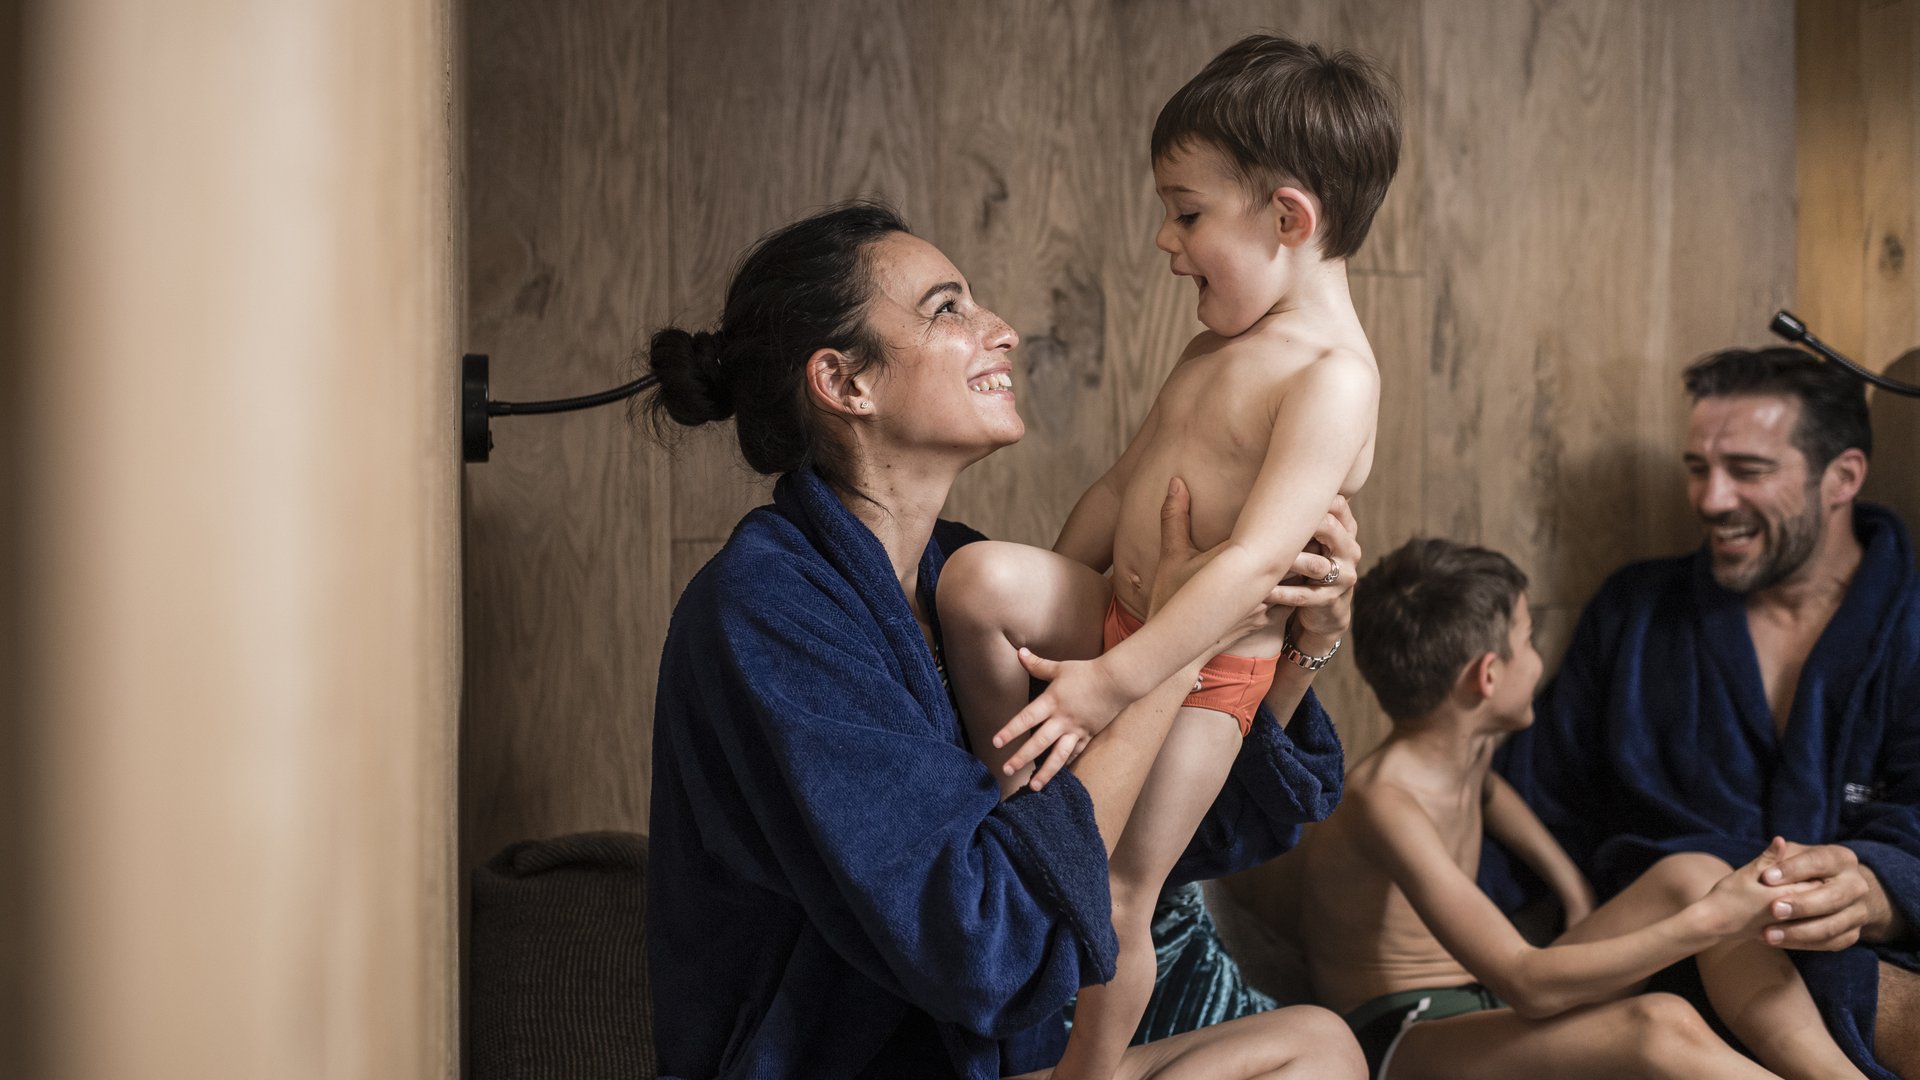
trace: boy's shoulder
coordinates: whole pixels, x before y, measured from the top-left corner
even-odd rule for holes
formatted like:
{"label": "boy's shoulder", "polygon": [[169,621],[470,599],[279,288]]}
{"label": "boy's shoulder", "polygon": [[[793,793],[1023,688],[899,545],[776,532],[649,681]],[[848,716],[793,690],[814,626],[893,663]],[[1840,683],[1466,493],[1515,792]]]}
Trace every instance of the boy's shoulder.
{"label": "boy's shoulder", "polygon": [[1238,366],[1244,362],[1269,375],[1282,384],[1312,383],[1316,385],[1376,388],[1379,381],[1378,365],[1365,338],[1350,341],[1332,337],[1294,333],[1277,328],[1252,330],[1229,338],[1208,330],[1194,336],[1177,361],[1176,368],[1197,360],[1212,360]]}

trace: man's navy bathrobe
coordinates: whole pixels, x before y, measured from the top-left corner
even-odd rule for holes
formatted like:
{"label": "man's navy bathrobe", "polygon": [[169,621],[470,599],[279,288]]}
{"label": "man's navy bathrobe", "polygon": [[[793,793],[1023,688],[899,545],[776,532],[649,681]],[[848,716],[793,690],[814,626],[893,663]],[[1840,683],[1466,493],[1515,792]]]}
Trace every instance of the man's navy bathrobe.
{"label": "man's navy bathrobe", "polygon": [[[1061,1007],[1080,986],[1110,979],[1116,955],[1105,855],[1087,790],[1067,771],[1042,790],[1000,802],[994,780],[970,752],[933,658],[879,542],[811,471],[782,478],[773,505],[752,511],[686,590],[674,613],[664,652],[655,717],[648,920],[659,1056],[663,1074],[680,1077],[993,1077],[1055,1064],[1065,1044]],[[1310,695],[1284,731],[1264,711],[1174,877],[1187,880],[1249,867],[1291,846],[1302,822],[1324,818],[1339,797],[1342,752],[1326,715]],[[920,564],[920,595],[931,599],[945,554],[980,534],[943,521]]]}
{"label": "man's navy bathrobe", "polygon": [[[1877,874],[1896,910],[1920,933],[1920,589],[1908,536],[1895,515],[1875,505],[1857,504],[1854,527],[1866,553],[1842,604],[1809,656],[1782,737],[1776,738],[1741,597],[1714,583],[1707,553],[1637,564],[1613,574],[1584,612],[1564,664],[1536,703],[1536,723],[1504,748],[1503,771],[1591,879],[1602,899],[1615,894],[1667,853],[1701,850],[1738,867],[1757,856],[1775,834],[1803,844],[1843,843]],[[1919,966],[1911,938],[1900,947],[1825,953],[1791,951],[1839,1043],[1871,1076],[1893,1077],[1871,1058],[1878,956],[1911,970]],[[1501,893],[1501,870],[1491,858],[1484,872],[1490,892]]]}

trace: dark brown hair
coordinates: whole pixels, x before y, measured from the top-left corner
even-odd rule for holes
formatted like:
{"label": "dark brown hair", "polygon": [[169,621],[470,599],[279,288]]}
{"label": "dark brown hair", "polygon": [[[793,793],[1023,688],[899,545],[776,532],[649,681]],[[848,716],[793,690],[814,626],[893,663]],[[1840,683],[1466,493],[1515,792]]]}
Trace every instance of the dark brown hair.
{"label": "dark brown hair", "polygon": [[1264,202],[1277,186],[1295,182],[1321,201],[1321,252],[1328,258],[1348,258],[1359,249],[1397,169],[1401,139],[1398,91],[1390,75],[1373,62],[1346,50],[1328,53],[1319,46],[1276,35],[1252,35],[1226,49],[1174,95],[1162,109],[1152,131],[1151,152],[1154,162],[1201,143],[1221,151],[1256,202]]}
{"label": "dark brown hair", "polygon": [[1509,659],[1512,611],[1527,587],[1527,576],[1503,555],[1487,549],[1434,538],[1415,538],[1377,562],[1355,587],[1352,626],[1356,664],[1385,712],[1397,722],[1424,716],[1442,705],[1464,666],[1490,651]]}
{"label": "dark brown hair", "polygon": [[1696,403],[1704,398],[1747,395],[1777,395],[1797,399],[1802,407],[1791,439],[1807,460],[1810,477],[1817,479],[1832,460],[1848,448],[1857,448],[1871,458],[1872,432],[1863,382],[1836,366],[1797,348],[1781,346],[1757,350],[1729,349],[1710,354],[1690,365],[1682,374],[1687,391]]}
{"label": "dark brown hair", "polygon": [[856,361],[859,371],[885,363],[885,350],[869,328],[865,312],[874,287],[868,251],[888,235],[910,231],[894,210],[877,201],[857,200],[836,205],[766,235],[742,260],[731,279],[719,327],[694,333],[670,326],[652,335],[647,362],[660,380],[645,403],[657,436],[665,435],[665,419],[690,427],[734,417],[742,456],[759,474],[778,475],[811,466],[836,487],[853,491],[846,445],[828,430],[823,414],[806,396],[806,362],[818,349],[837,349]]}

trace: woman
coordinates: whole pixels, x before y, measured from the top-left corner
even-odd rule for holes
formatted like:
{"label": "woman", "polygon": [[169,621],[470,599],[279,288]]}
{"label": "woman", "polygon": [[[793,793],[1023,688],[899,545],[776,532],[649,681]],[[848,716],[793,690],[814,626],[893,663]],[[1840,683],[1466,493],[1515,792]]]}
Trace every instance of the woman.
{"label": "woman", "polygon": [[[1053,785],[1001,802],[997,785],[968,749],[943,681],[933,589],[946,554],[979,534],[936,517],[961,470],[1024,434],[1009,380],[1015,331],[973,300],[958,270],[882,206],[853,202],[813,216],[763,239],[736,272],[716,334],[663,330],[651,342],[655,413],[690,426],[736,416],[742,454],[759,473],[780,475],[773,505],[752,511],[681,597],[665,646],[655,720],[648,938],[662,1070],[681,1077],[992,1077],[1051,1066],[1066,1043],[1061,1008],[1081,985],[1111,978],[1115,954],[1106,863],[1186,686],[1177,679],[1122,714]],[[1264,713],[1175,877],[1190,880],[1252,865],[1291,844],[1300,822],[1325,815],[1337,798],[1341,755],[1327,719],[1296,672],[1290,736]],[[1127,1076],[1359,1076],[1361,1064],[1343,1025],[1328,1012],[1298,1008],[1248,1017],[1129,1050]],[[1272,599],[1300,606],[1294,617],[1345,627],[1345,593],[1286,586]],[[1193,570],[1179,485],[1170,496],[1168,591]],[[1332,517],[1320,537],[1336,557],[1357,565],[1350,517]],[[1303,574],[1325,574],[1326,560],[1303,555]]]}

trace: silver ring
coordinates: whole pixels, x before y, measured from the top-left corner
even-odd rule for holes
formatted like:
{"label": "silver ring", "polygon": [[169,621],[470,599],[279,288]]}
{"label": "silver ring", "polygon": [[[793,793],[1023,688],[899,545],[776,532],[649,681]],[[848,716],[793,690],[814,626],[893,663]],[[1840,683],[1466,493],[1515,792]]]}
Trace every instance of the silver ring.
{"label": "silver ring", "polygon": [[1331,585],[1336,583],[1339,577],[1340,572],[1340,568],[1336,559],[1329,557],[1330,569],[1326,576],[1321,579],[1319,583],[1325,585]]}

